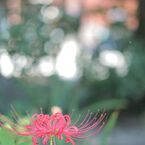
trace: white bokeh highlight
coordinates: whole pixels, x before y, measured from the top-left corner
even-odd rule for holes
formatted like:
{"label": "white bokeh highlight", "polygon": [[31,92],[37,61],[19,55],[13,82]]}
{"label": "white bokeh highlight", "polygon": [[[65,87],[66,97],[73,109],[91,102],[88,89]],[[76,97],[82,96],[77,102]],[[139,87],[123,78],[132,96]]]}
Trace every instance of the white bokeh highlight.
{"label": "white bokeh highlight", "polygon": [[78,70],[76,60],[77,62],[77,56],[79,52],[79,46],[76,40],[72,37],[73,38],[67,38],[63,43],[61,47],[61,49],[57,57],[56,62],[56,71],[58,75],[65,79],[71,79],[76,78],[78,74]]}
{"label": "white bokeh highlight", "polygon": [[1,74],[5,77],[11,77],[13,73],[14,69],[14,66],[12,62],[11,58],[7,52],[3,52],[0,56],[0,70]]}

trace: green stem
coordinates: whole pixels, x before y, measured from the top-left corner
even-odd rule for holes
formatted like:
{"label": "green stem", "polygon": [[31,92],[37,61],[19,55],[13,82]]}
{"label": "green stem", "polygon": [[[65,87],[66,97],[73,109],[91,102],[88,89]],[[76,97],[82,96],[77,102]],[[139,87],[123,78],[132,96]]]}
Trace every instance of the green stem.
{"label": "green stem", "polygon": [[51,136],[50,139],[50,145],[55,145],[54,141],[54,137]]}
{"label": "green stem", "polygon": [[53,139],[54,138],[50,137],[50,145],[53,145]]}

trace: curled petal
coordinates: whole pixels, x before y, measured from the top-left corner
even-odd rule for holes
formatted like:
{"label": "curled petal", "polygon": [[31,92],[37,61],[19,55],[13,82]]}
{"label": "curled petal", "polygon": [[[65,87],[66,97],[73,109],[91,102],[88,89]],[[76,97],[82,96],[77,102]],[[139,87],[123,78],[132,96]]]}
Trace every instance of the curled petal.
{"label": "curled petal", "polygon": [[74,140],[69,137],[66,137],[66,143],[70,143],[69,142],[73,145],[75,145],[75,142],[73,141]]}
{"label": "curled petal", "polygon": [[37,138],[33,137],[32,138],[33,145],[37,145]]}
{"label": "curled petal", "polygon": [[47,144],[49,140],[49,137],[47,136],[45,136],[42,142],[44,145],[48,145]]}

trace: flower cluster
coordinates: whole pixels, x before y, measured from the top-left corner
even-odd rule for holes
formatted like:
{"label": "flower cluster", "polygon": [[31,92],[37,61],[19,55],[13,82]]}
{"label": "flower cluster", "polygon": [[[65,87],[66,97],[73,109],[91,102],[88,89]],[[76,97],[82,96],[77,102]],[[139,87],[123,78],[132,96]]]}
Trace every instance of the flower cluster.
{"label": "flower cluster", "polygon": [[50,115],[41,113],[39,114],[34,114],[30,119],[30,121],[28,125],[22,126],[18,124],[16,124],[11,121],[3,115],[0,114],[0,120],[3,120],[0,122],[0,126],[7,128],[2,122],[3,122],[10,124],[10,127],[7,129],[14,132],[19,135],[24,136],[28,136],[32,137],[32,139],[33,145],[37,145],[38,144],[38,140],[41,139],[42,140],[42,144],[47,145],[49,141],[50,143],[50,145],[53,145],[54,138],[56,137],[60,140],[63,140],[61,139],[65,138],[66,143],[70,143],[73,145],[75,145],[75,141],[77,140],[84,139],[97,133],[102,128],[106,114],[105,113],[93,115],[93,114],[88,112],[85,116],[84,119],[80,119],[82,118],[81,116],[73,123],[71,120],[71,119],[70,115],[64,115],[61,113],[57,113]]}
{"label": "flower cluster", "polygon": [[64,115],[61,113],[56,113],[51,115],[40,113],[42,114],[35,114],[31,117],[30,124],[24,126],[23,130],[13,129],[18,135],[25,136],[31,136],[32,138],[33,145],[37,145],[37,142],[39,138],[42,139],[42,143],[45,145],[47,145],[48,142],[52,142],[55,136],[56,137],[61,140],[65,137],[66,142],[69,143],[69,142],[73,145],[75,145],[75,140],[78,139],[82,139],[97,133],[101,128],[103,126],[103,122],[106,115],[103,112],[100,116],[96,115],[93,117],[91,113],[87,113],[84,119],[78,119],[76,122],[72,123],[71,120],[70,115]]}

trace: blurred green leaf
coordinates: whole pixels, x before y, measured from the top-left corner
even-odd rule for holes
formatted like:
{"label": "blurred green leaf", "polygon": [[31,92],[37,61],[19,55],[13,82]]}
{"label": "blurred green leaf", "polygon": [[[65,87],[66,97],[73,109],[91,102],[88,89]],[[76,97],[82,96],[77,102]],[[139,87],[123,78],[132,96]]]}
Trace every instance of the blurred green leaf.
{"label": "blurred green leaf", "polygon": [[27,137],[19,137],[16,145],[32,145],[32,143],[31,139],[30,139]]}
{"label": "blurred green leaf", "polygon": [[3,128],[0,128],[0,145],[32,145],[32,142],[30,137],[26,137],[18,136],[12,132],[7,129]]}
{"label": "blurred green leaf", "polygon": [[112,130],[116,123],[118,118],[119,112],[113,112],[109,119],[107,124],[106,124],[104,129],[102,133],[101,140],[101,141],[100,145],[107,145],[108,138]]}
{"label": "blurred green leaf", "polygon": [[0,128],[0,145],[15,145],[15,140],[16,142],[15,138],[16,139],[13,133],[3,128]]}
{"label": "blurred green leaf", "polygon": [[97,102],[96,102],[89,106],[84,108],[84,109],[81,110],[81,112],[84,112],[88,110],[95,111],[95,112],[99,110],[97,109],[102,110],[100,109],[107,110],[122,109],[124,109],[127,105],[127,101],[124,99],[107,99],[109,100],[105,100]]}

